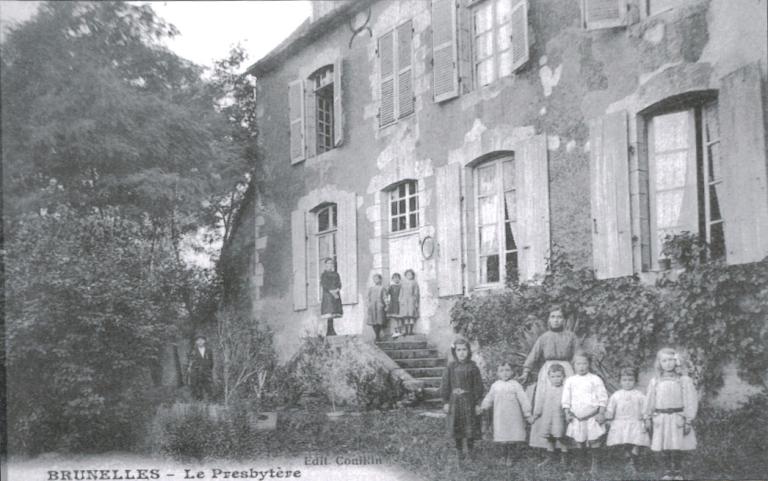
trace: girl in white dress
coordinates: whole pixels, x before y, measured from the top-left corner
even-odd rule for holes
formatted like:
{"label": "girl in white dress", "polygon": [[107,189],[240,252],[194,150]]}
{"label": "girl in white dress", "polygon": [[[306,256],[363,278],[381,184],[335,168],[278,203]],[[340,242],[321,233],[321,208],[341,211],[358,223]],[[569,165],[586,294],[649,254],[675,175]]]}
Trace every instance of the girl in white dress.
{"label": "girl in white dress", "polygon": [[649,383],[644,410],[644,417],[647,428],[651,430],[651,449],[656,452],[664,452],[665,471],[662,479],[682,479],[681,456],[682,452],[696,449],[696,436],[691,424],[697,414],[698,402],[697,393],[691,378],[680,372],[680,359],[677,352],[670,348],[663,348],[657,353],[656,364],[657,375]]}
{"label": "girl in white dress", "polygon": [[531,404],[521,384],[512,378],[513,370],[510,363],[505,362],[498,366],[498,380],[494,382],[481,404],[481,410],[487,410],[493,407],[493,442],[502,444],[504,453],[504,462],[507,466],[512,464],[511,451],[512,443],[524,442],[526,438],[526,430],[525,421],[532,422],[532,411]]}
{"label": "girl in white dress", "polygon": [[637,380],[637,369],[628,367],[620,369],[620,381],[621,389],[617,391],[610,397],[606,412],[606,419],[610,421],[610,428],[607,438],[607,446],[624,446],[627,458],[627,469],[633,476],[636,472],[635,464],[641,446],[649,446],[649,437],[643,422],[643,408],[645,401],[645,395],[634,387]]}
{"label": "girl in white dress", "polygon": [[605,432],[603,425],[605,421],[605,412],[608,399],[607,391],[601,378],[590,372],[591,356],[585,352],[581,351],[574,354],[573,363],[575,374],[565,380],[563,392],[562,403],[567,423],[566,436],[571,438],[577,448],[588,448],[591,455],[591,465],[590,472],[594,476],[597,470],[597,460],[595,448],[600,448],[600,439]]}

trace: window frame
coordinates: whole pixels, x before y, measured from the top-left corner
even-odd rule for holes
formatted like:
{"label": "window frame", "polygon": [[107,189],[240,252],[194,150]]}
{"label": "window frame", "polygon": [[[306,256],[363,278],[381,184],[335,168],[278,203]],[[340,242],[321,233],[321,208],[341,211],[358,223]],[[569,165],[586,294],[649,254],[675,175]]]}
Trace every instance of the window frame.
{"label": "window frame", "polygon": [[[517,6],[516,0],[478,0],[470,4],[470,30],[472,77],[477,88],[481,88],[493,84],[502,78],[512,76],[516,70],[513,55],[513,45],[510,38],[507,48],[503,51],[499,50],[498,39],[500,31],[506,26],[512,36],[512,13]],[[478,34],[477,29],[477,16],[479,11],[487,7],[491,16],[491,28]],[[491,35],[491,54],[478,61],[479,44],[478,38],[481,34]],[[486,83],[481,83],[478,67],[480,63],[489,59],[492,63],[492,79]],[[507,2],[509,7],[509,18],[506,23],[500,23],[500,17],[498,11],[498,5],[503,2]],[[504,52],[509,55],[510,69],[509,74],[501,75],[501,56]],[[525,36],[529,34],[524,31]]]}
{"label": "window frame", "polygon": [[[412,232],[420,228],[421,214],[420,216],[419,188],[419,184],[417,180],[409,179],[397,183],[388,189],[388,217],[389,234],[395,236]],[[404,218],[406,224],[404,228],[393,229],[393,220]],[[405,211],[401,212],[397,207],[398,213],[392,211],[401,201],[405,201]],[[405,192],[403,196],[398,195],[401,187],[405,187]],[[411,209],[410,200],[415,198],[415,207]],[[411,225],[410,220],[415,214],[415,225]]]}
{"label": "window frame", "polygon": [[[722,192],[717,192],[716,186],[722,185],[722,156],[717,160],[720,176],[715,175],[710,179],[710,166],[714,166],[714,160],[710,158],[709,147],[720,144],[721,137],[719,132],[718,99],[708,97],[679,103],[668,108],[644,115],[645,133],[648,173],[648,224],[650,237],[649,252],[650,263],[648,271],[660,271],[665,270],[660,261],[666,257],[662,257],[663,241],[659,236],[659,230],[669,230],[673,233],[679,233],[680,229],[670,228],[659,229],[658,224],[656,176],[658,175],[657,160],[654,149],[654,133],[653,120],[658,117],[673,114],[684,113],[688,120],[688,144],[686,158],[686,173],[690,168],[695,171],[686,175],[693,175],[695,179],[694,191],[696,195],[695,203],[696,207],[696,219],[688,219],[689,223],[696,226],[695,234],[710,245],[712,241],[712,225],[725,225],[725,220],[722,213]],[[713,221],[710,188],[715,189],[720,217]],[[717,138],[709,139],[707,129],[709,125],[706,115],[710,115],[718,127]],[[721,232],[722,251],[717,256],[708,251],[709,258],[718,259],[725,258],[726,252],[724,226]],[[689,187],[683,186],[683,191]]]}
{"label": "window frame", "polygon": [[[476,270],[476,281],[474,289],[481,289],[494,288],[506,285],[509,274],[507,270],[507,256],[511,254],[515,255],[517,270],[516,280],[520,278],[519,239],[515,239],[515,230],[511,227],[518,222],[516,209],[517,205],[517,187],[513,177],[512,187],[505,190],[504,179],[504,163],[512,162],[516,174],[519,167],[514,156],[507,154],[496,158],[487,160],[473,167],[472,171],[474,214],[474,238],[477,246],[475,254]],[[496,244],[497,248],[495,254],[483,255],[482,251],[481,232],[482,228],[493,224],[481,224],[480,208],[482,199],[492,195],[496,197],[496,215],[495,228]],[[495,281],[489,281],[482,279],[483,269],[483,259],[495,255],[498,257],[498,271],[499,279]],[[494,194],[481,195],[479,170],[493,168],[494,188]],[[515,212],[505,216],[506,204],[506,196],[507,192],[514,192],[515,198]],[[512,236],[513,248],[507,249],[506,229],[509,223]]]}
{"label": "window frame", "polygon": [[[314,118],[312,127],[314,134],[309,141],[314,142],[314,156],[319,156],[336,148],[335,125],[337,121],[334,106],[334,98],[338,87],[334,81],[335,67],[333,63],[321,66],[308,76],[308,80],[311,84],[312,106]],[[325,103],[325,111],[322,106],[321,96]],[[330,115],[329,122],[322,117]],[[327,135],[323,130],[322,126],[328,130]]]}
{"label": "window frame", "polygon": [[[332,242],[334,266],[338,272],[338,247],[339,243],[338,210],[338,203],[329,203],[322,204],[312,211],[314,218],[314,232],[317,261],[317,279],[319,280],[323,271],[323,256],[321,252],[321,239],[330,238]],[[320,230],[320,217],[324,212],[328,212],[328,227],[324,230]],[[322,300],[322,288],[318,285],[317,298],[318,302]]]}

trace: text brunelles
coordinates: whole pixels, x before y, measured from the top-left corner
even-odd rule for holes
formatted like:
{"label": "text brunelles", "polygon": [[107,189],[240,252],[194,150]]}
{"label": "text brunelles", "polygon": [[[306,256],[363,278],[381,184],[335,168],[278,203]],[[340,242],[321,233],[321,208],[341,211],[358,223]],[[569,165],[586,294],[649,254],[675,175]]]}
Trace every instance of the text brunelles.
{"label": "text brunelles", "polygon": [[253,468],[246,470],[229,470],[213,468],[206,471],[189,469],[184,469],[183,476],[177,476],[174,472],[169,473],[159,469],[89,469],[51,470],[47,471],[48,476],[47,481],[100,481],[104,480],[115,481],[142,481],[162,479],[180,479],[185,480],[208,479],[249,479],[259,481],[270,479],[279,479],[302,478],[302,470],[284,470],[279,467],[261,470]]}

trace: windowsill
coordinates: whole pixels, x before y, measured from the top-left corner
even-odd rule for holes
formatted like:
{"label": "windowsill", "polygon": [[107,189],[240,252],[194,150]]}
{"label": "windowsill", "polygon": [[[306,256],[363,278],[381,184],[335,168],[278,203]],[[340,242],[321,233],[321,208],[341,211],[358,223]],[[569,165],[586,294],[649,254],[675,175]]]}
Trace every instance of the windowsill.
{"label": "windowsill", "polygon": [[311,157],[307,157],[306,162],[309,164],[314,164],[319,163],[325,161],[334,157],[336,152],[340,147],[334,147],[334,148],[325,152],[316,155]]}
{"label": "windowsill", "polygon": [[415,107],[413,112],[403,117],[400,117],[393,121],[384,125],[379,125],[379,130],[381,131],[385,130],[390,127],[396,125],[402,121],[407,120],[415,116]]}
{"label": "windowsill", "polygon": [[667,23],[671,23],[680,18],[685,17],[700,10],[702,8],[709,3],[708,0],[683,0],[677,5],[669,7],[663,10],[652,13],[640,13],[640,18],[639,25],[645,25],[659,19],[666,21]]}
{"label": "windowsill", "polygon": [[387,236],[388,239],[394,239],[403,237],[407,237],[419,234],[420,227],[417,227],[406,230],[394,232],[390,232]]}

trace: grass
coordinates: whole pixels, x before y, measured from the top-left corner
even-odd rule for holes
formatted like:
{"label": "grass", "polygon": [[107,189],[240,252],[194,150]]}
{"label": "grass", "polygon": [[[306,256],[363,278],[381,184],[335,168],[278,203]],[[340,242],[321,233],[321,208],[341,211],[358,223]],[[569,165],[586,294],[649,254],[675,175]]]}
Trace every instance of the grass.
{"label": "grass", "polygon": [[[498,447],[488,440],[477,441],[476,460],[458,465],[452,439],[447,438],[444,419],[420,416],[414,409],[366,413],[329,421],[323,409],[315,408],[309,412],[302,410],[288,410],[280,413],[278,430],[268,433],[249,433],[242,442],[248,446],[245,455],[249,457],[279,457],[321,454],[351,456],[357,454],[382,456],[385,464],[396,465],[423,478],[437,481],[477,479],[490,480],[565,479],[565,474],[558,466],[537,468],[541,455],[540,451],[523,446],[517,451],[517,462],[510,468],[501,463]],[[768,447],[765,439],[767,412],[765,398],[733,413],[704,408],[698,427],[700,448],[689,455],[685,463],[686,476],[696,479],[760,479],[768,470]],[[600,452],[601,464],[600,479],[627,479],[621,453],[612,448],[602,448]],[[660,475],[654,455],[645,449],[638,464],[638,473],[632,479],[658,479]],[[574,479],[586,479],[587,473],[577,471]]]}

